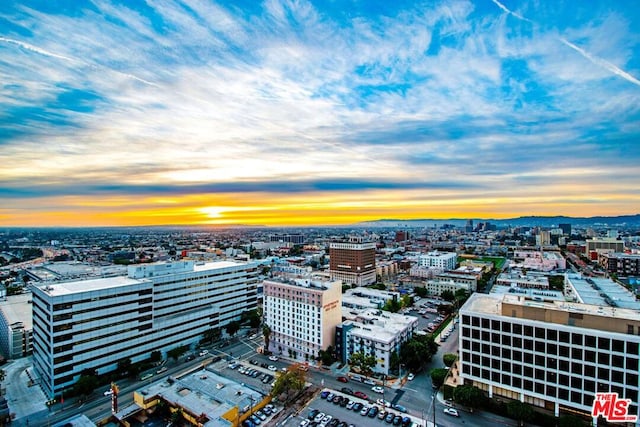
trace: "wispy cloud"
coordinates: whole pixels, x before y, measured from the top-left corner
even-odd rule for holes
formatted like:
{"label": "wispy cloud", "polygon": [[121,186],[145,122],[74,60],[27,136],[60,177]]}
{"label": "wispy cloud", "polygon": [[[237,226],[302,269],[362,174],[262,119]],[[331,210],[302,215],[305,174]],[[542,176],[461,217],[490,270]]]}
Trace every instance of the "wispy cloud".
{"label": "wispy cloud", "polygon": [[[291,204],[293,195],[322,198],[328,212],[336,201],[323,198],[328,193],[363,197],[372,207],[389,203],[413,214],[413,208],[398,202],[407,199],[424,212],[431,205],[455,213],[468,207],[463,201],[481,193],[495,196],[496,209],[510,209],[522,192],[541,193],[565,193],[571,200],[590,174],[608,185],[598,190],[601,201],[606,193],[628,192],[628,181],[620,182],[611,165],[629,172],[629,181],[640,177],[631,167],[640,157],[636,142],[640,132],[640,94],[634,73],[638,65],[637,28],[621,18],[638,19],[636,11],[621,3],[602,11],[596,4],[574,17],[563,10],[546,11],[536,3],[519,3],[517,12],[499,0],[483,4],[464,0],[425,5],[417,2],[363,4],[273,0],[241,6],[220,2],[154,0],[143,3],[95,2],[59,10],[55,4],[39,7],[14,4],[0,7],[0,19],[13,24],[0,31],[0,73],[4,76],[0,97],[0,201],[18,198],[31,204],[54,194],[65,212],[65,196],[91,199],[91,195],[181,197],[220,194],[270,194],[273,200]],[[563,170],[582,170],[584,175],[563,174]],[[638,209],[637,199],[630,198],[628,206]],[[52,207],[56,201],[49,197],[45,206]]]}

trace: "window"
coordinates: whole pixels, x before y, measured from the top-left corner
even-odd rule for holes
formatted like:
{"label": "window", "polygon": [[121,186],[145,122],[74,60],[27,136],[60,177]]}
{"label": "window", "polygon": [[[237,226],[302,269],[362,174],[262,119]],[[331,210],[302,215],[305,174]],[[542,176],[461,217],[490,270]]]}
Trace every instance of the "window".
{"label": "window", "polygon": [[587,335],[585,338],[585,346],[590,347],[596,347],[596,337],[591,335]]}
{"label": "window", "polygon": [[609,338],[599,337],[598,340],[598,348],[600,349],[609,350],[610,348],[610,340]]}
{"label": "window", "polygon": [[570,341],[570,335],[568,332],[562,331],[559,334],[559,341],[568,344]]}
{"label": "window", "polygon": [[535,334],[536,338],[544,340],[546,336],[545,329],[543,328],[537,328],[539,327],[535,328]]}
{"label": "window", "polygon": [[531,326],[525,325],[524,330],[524,335],[530,337],[534,336],[533,335],[533,327]]}
{"label": "window", "polygon": [[583,341],[583,337],[581,334],[573,333],[572,336],[572,344],[577,345],[582,345]]}
{"label": "window", "polygon": [[584,357],[585,361],[590,362],[595,362],[596,358],[596,353],[593,351],[589,350],[585,350],[584,355]]}
{"label": "window", "polygon": [[502,331],[505,332],[511,332],[511,324],[507,322],[502,322]]}

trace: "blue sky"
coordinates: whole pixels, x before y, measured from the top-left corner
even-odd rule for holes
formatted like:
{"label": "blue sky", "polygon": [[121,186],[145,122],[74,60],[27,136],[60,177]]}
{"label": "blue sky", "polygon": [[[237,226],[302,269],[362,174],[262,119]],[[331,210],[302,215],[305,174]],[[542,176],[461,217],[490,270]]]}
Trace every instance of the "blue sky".
{"label": "blue sky", "polygon": [[177,223],[337,224],[379,218],[505,217],[532,214],[591,216],[638,213],[640,204],[640,12],[635,1],[552,1],[265,1],[108,1],[0,2],[0,163],[0,225],[99,225]]}

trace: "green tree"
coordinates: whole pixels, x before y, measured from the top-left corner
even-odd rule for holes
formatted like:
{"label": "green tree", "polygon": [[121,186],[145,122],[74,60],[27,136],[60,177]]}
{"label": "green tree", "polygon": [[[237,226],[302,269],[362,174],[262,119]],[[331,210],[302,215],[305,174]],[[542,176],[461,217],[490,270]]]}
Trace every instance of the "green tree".
{"label": "green tree", "polygon": [[449,290],[445,290],[440,294],[441,298],[445,300],[450,302],[454,300],[455,298],[455,296],[453,292]]}
{"label": "green tree", "polygon": [[426,288],[422,287],[415,287],[414,290],[414,292],[417,296],[422,297],[426,297],[428,293]]}
{"label": "green tree", "polygon": [[446,377],[448,373],[448,370],[444,368],[435,368],[430,371],[430,375],[432,380],[432,383],[434,387],[439,388],[443,385]]}
{"label": "green tree", "polygon": [[264,338],[265,344],[265,351],[269,351],[270,338],[272,331],[269,325],[265,324],[264,324],[262,328],[262,333]]}
{"label": "green tree", "polygon": [[517,420],[518,420],[520,426],[523,426],[525,422],[531,420],[533,416],[534,412],[530,405],[516,400],[507,403],[507,412],[508,416]]}
{"label": "green tree", "polygon": [[443,362],[447,368],[451,367],[454,362],[455,362],[457,358],[457,354],[453,353],[447,353],[443,355]]}
{"label": "green tree", "polygon": [[372,368],[376,365],[377,361],[374,355],[367,354],[363,351],[359,351],[361,352],[352,353],[349,362],[350,365],[356,367],[360,372],[366,376],[369,376],[372,371]]}
{"label": "green tree", "polygon": [[173,358],[175,362],[176,361],[177,361],[179,357],[186,353],[189,349],[189,346],[185,345],[182,345],[172,349],[167,352],[167,356]]}
{"label": "green tree", "polygon": [[454,400],[462,405],[472,408],[477,408],[483,405],[486,399],[482,391],[475,386],[465,385],[455,387],[454,392]]}
{"label": "green tree", "polygon": [[211,328],[205,331],[203,334],[202,342],[205,343],[209,343],[211,344],[217,341],[221,338],[221,332],[219,328],[215,327],[216,328]]}
{"label": "green tree", "polygon": [[132,362],[130,358],[125,358],[120,360],[119,360],[117,364],[117,369],[120,373],[131,377],[135,377],[135,374],[131,375],[132,367],[133,366]]}
{"label": "green tree", "polygon": [[401,308],[401,303],[397,300],[399,299],[393,298],[395,299],[387,300],[385,303],[382,308],[382,310],[383,310],[395,313],[398,312]]}
{"label": "green tree", "polygon": [[228,323],[225,328],[226,332],[231,336],[233,336],[239,331],[240,327],[240,322],[234,320]]}
{"label": "green tree", "polygon": [[275,397],[285,395],[284,401],[287,402],[305,387],[307,372],[301,369],[299,364],[294,364],[289,367],[286,372],[281,373],[276,379],[271,391],[271,396]]}
{"label": "green tree", "polygon": [[319,353],[319,358],[321,361],[323,365],[328,366],[332,364],[336,361],[335,354],[335,349],[333,346],[329,345],[326,350],[320,350]]}
{"label": "green tree", "polygon": [[402,344],[400,350],[400,363],[404,364],[410,372],[418,372],[422,370],[425,364],[429,362],[438,349],[438,344],[435,343],[432,335],[426,335],[422,336],[418,335],[414,335],[411,339]]}
{"label": "green tree", "polygon": [[389,360],[390,370],[394,372],[399,372],[400,357],[397,351],[394,350],[391,354]]}
{"label": "green tree", "polygon": [[155,350],[151,352],[149,359],[152,363],[156,363],[161,361],[162,359],[162,354],[159,350]]}
{"label": "green tree", "polygon": [[74,394],[78,396],[87,396],[91,394],[95,390],[98,385],[98,378],[94,375],[81,375],[77,381],[74,385]]}
{"label": "green tree", "polygon": [[562,415],[558,420],[557,427],[586,427],[591,425],[591,424],[580,418],[576,416],[572,415]]}

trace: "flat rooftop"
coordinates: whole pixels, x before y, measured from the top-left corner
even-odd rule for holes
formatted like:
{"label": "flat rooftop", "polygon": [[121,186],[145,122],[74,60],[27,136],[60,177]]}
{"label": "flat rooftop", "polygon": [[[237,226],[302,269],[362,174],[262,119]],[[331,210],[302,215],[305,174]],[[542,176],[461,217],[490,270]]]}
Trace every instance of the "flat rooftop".
{"label": "flat rooftop", "polygon": [[141,280],[129,278],[128,276],[116,276],[114,277],[90,279],[66,282],[41,284],[36,286],[52,296],[59,296],[85,292],[95,290],[100,290],[132,285],[147,282],[146,280]]}
{"label": "flat rooftop", "polygon": [[345,320],[344,324],[351,324],[355,326],[350,332],[355,335],[381,342],[392,342],[398,334],[404,331],[412,325],[417,325],[418,321],[417,317],[388,312],[376,309],[367,309],[361,310],[344,307],[342,309],[342,316]]}
{"label": "flat rooftop", "polygon": [[612,307],[562,301],[537,301],[525,298],[517,295],[503,294],[487,294],[473,293],[461,310],[482,314],[502,315],[502,304],[505,303],[567,312],[587,314],[597,316],[613,319],[624,319],[640,321],[640,311],[631,309],[624,309]]}
{"label": "flat rooftop", "polygon": [[637,301],[634,294],[610,279],[600,278],[583,277],[575,274],[569,274],[566,279],[574,289],[578,299],[585,304],[623,308],[635,310],[640,310],[640,301]]}
{"label": "flat rooftop", "polygon": [[0,309],[2,312],[9,325],[13,324],[17,322],[22,322],[25,330],[33,330],[32,311],[33,308],[32,303],[32,296],[31,292],[22,294],[7,296],[6,300],[0,302]]}
{"label": "flat rooftop", "polygon": [[264,395],[242,384],[229,379],[207,369],[201,369],[187,374],[178,378],[172,378],[171,382],[168,377],[163,380],[154,382],[136,391],[147,399],[154,396],[158,396],[183,408],[194,414],[205,414],[209,420],[203,426],[212,427],[228,427],[230,422],[221,417],[235,407],[239,408],[240,412],[244,412],[264,399]]}

